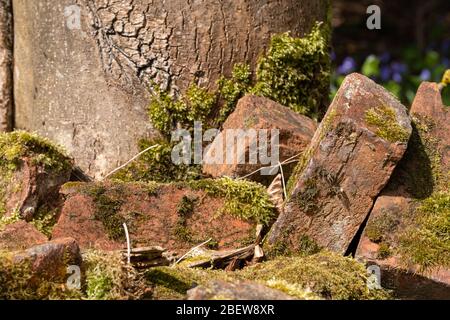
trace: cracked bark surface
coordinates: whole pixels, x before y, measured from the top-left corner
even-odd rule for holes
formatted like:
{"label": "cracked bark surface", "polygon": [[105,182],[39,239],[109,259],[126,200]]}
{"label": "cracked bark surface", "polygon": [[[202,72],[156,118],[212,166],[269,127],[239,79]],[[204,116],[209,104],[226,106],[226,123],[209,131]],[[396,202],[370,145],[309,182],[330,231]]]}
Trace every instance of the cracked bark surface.
{"label": "cracked bark surface", "polygon": [[135,76],[142,82],[150,84],[155,81],[164,89],[184,90],[193,80],[210,86],[223,74],[229,74],[234,64],[238,62],[248,62],[254,66],[259,55],[266,47],[272,34],[289,31],[298,36],[308,32],[315,21],[323,21],[326,16],[327,1],[307,0],[299,4],[297,0],[270,1],[238,0],[179,0],[165,1],[119,0],[86,0],[79,3],[86,3],[91,19],[91,23],[100,51],[104,70],[113,79],[126,87],[133,84],[131,77]]}
{"label": "cracked bark surface", "polygon": [[272,34],[291,31],[294,36],[309,32],[314,21],[325,21],[327,14],[328,0],[267,0],[262,1],[244,0],[81,0],[76,1],[81,13],[81,30],[68,29],[64,9],[74,4],[73,0],[52,1],[48,0],[13,0],[16,30],[14,88],[17,127],[36,131],[65,146],[75,158],[76,163],[90,175],[101,176],[126,161],[137,152],[136,140],[143,137],[151,137],[157,134],[149,123],[146,111],[151,97],[151,88],[154,83],[175,93],[182,92],[194,81],[204,86],[213,87],[221,74],[230,75],[234,63],[247,62],[254,66],[258,57],[269,43]]}
{"label": "cracked bark surface", "polygon": [[13,59],[13,34],[12,11],[12,7],[11,0],[0,0],[0,131],[10,131],[12,128],[13,95],[12,67]]}

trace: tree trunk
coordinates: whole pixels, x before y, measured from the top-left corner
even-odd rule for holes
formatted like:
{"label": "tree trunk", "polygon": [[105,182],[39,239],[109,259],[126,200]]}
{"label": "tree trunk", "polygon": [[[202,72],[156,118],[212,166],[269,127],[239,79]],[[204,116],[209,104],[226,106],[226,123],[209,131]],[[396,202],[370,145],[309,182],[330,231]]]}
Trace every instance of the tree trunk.
{"label": "tree trunk", "polygon": [[170,0],[162,1],[140,0],[78,0],[77,5],[81,14],[81,28],[77,28],[75,7],[72,0],[13,0],[16,31],[15,59],[17,71],[15,75],[16,123],[19,127],[37,131],[66,146],[81,167],[89,173],[101,175],[129,159],[136,151],[136,142],[139,138],[152,136],[156,134],[149,123],[146,111],[150,99],[149,88],[154,83],[174,92],[182,92],[194,81],[211,89],[222,74],[229,75],[234,64],[242,62],[255,66],[258,57],[269,43],[272,34],[288,31],[297,36],[309,31],[314,21],[326,21],[329,0]]}
{"label": "tree trunk", "polygon": [[12,128],[13,94],[13,73],[12,69],[13,57],[13,30],[12,9],[11,0],[0,0],[0,131],[10,131]]}

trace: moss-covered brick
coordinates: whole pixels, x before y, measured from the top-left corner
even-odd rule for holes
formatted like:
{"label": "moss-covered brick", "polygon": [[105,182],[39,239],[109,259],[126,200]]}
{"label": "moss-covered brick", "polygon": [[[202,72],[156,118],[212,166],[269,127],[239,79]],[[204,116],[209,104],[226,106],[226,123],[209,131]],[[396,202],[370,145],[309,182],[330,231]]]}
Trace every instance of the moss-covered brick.
{"label": "moss-covered brick", "polygon": [[380,107],[368,109],[365,115],[365,119],[366,123],[376,128],[376,134],[380,137],[391,142],[407,142],[409,138],[409,134],[407,130],[403,128],[401,124],[398,122],[395,110],[391,107],[385,105],[381,105]]}

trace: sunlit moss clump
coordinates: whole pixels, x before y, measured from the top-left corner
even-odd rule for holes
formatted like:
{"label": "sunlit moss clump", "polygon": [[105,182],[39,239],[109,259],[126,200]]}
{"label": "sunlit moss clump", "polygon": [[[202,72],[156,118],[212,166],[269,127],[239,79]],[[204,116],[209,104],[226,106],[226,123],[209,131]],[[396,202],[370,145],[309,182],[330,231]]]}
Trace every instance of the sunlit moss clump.
{"label": "sunlit moss clump", "polygon": [[446,191],[436,192],[429,198],[423,200],[415,215],[415,220],[416,224],[407,229],[401,237],[401,242],[400,249],[403,256],[409,258],[410,261],[420,266],[424,270],[430,269],[436,267],[450,267],[450,193],[448,189]]}
{"label": "sunlit moss clump", "polygon": [[153,286],[153,299],[185,299],[186,291],[197,285],[204,285],[213,280],[222,280],[226,281],[243,280],[255,281],[272,288],[282,291],[287,294],[299,299],[385,299],[390,297],[389,293],[382,289],[369,289],[367,285],[368,274],[364,265],[351,258],[328,252],[323,252],[307,257],[285,257],[261,263],[232,273],[219,270],[213,270],[191,269],[183,267],[164,267],[152,269],[146,272],[147,282]]}
{"label": "sunlit moss clump", "polygon": [[368,124],[373,126],[377,128],[376,134],[380,137],[391,142],[407,142],[409,138],[409,134],[407,130],[402,127],[399,123],[394,108],[384,105],[381,106],[376,108],[372,108],[367,111],[365,115],[365,119]]}
{"label": "sunlit moss clump", "polygon": [[20,183],[17,183],[17,186],[11,185],[14,172],[19,169],[24,158],[28,158],[34,166],[41,166],[47,171],[57,173],[70,171],[72,165],[72,161],[65,153],[65,151],[48,140],[35,134],[24,131],[15,131],[8,133],[0,133],[0,218],[5,212],[5,198],[8,187],[13,193],[15,188],[20,188]]}
{"label": "sunlit moss clump", "polygon": [[39,231],[48,237],[50,237],[52,233],[53,228],[57,221],[58,212],[58,208],[50,208],[46,206],[42,206],[42,207],[38,209],[31,222],[36,228]]}
{"label": "sunlit moss clump", "polygon": [[222,211],[241,219],[255,221],[262,224],[267,225],[275,218],[275,212],[274,207],[264,186],[257,183],[244,180],[235,180],[225,177],[218,179],[207,179],[189,182],[189,186],[194,189],[201,190],[212,196],[222,197],[226,200]]}
{"label": "sunlit moss clump", "polygon": [[229,115],[233,112],[239,99],[251,90],[252,84],[252,73],[249,66],[244,64],[236,64],[233,69],[232,76],[230,79],[223,76],[221,78],[218,82],[219,90],[220,97],[223,102],[220,112],[219,118],[217,122],[219,125],[224,122]]}
{"label": "sunlit moss clump", "polygon": [[178,125],[186,129],[193,128],[194,121],[205,121],[211,113],[216,103],[216,98],[215,94],[211,93],[204,89],[192,83],[185,95],[177,99],[173,97],[167,92],[160,90],[158,86],[154,86],[154,94],[149,107],[149,115],[153,125],[157,129],[166,136],[170,136],[171,130],[176,129]]}
{"label": "sunlit moss clump", "polygon": [[45,166],[45,168],[60,171],[66,170],[72,166],[70,159],[65,155],[65,151],[52,143],[47,139],[39,136],[35,134],[24,131],[15,131],[10,133],[0,133],[0,166],[13,170],[17,169],[23,157],[30,157],[33,164]]}
{"label": "sunlit moss clump", "polygon": [[342,257],[341,255],[325,251],[306,257],[283,257],[247,268],[242,271],[242,276],[246,278],[261,281],[265,284],[281,291],[286,291],[292,295],[297,296],[296,292],[291,289],[295,287],[300,288],[299,294],[298,298],[304,297],[304,290],[311,291],[316,295],[326,299],[342,299],[346,300],[363,299],[383,299],[389,296],[387,292],[383,290],[370,290],[367,285],[368,274],[364,265],[349,257]]}
{"label": "sunlit moss clump", "polygon": [[291,37],[288,33],[277,35],[272,38],[269,50],[260,60],[256,72],[257,83],[252,91],[257,94],[267,97],[284,105],[299,113],[317,118],[324,109],[325,104],[324,93],[328,92],[330,75],[330,63],[328,51],[329,32],[328,27],[321,23],[317,23],[309,34],[302,38]]}

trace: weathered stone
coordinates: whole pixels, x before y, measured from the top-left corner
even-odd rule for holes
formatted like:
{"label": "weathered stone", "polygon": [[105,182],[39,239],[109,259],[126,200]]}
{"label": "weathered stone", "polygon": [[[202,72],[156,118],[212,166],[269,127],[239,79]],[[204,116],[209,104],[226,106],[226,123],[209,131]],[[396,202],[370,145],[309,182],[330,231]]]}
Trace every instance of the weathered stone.
{"label": "weathered stone", "polygon": [[22,220],[13,223],[8,225],[0,232],[0,248],[4,250],[15,251],[19,250],[23,250],[30,247],[41,244],[47,241],[47,237],[40,232],[32,225]]}
{"label": "weathered stone", "polygon": [[30,248],[24,251],[14,253],[12,260],[15,265],[26,265],[33,276],[30,281],[38,284],[45,280],[63,284],[67,275],[67,267],[72,265],[81,266],[82,259],[79,248],[75,240],[71,238],[61,238],[39,245]]}
{"label": "weathered stone", "polygon": [[60,186],[69,180],[71,175],[73,164],[73,160],[64,154],[64,150],[52,144],[49,140],[28,132],[16,130],[16,131],[5,133],[0,133],[0,216],[7,217],[19,214],[20,218],[30,221],[44,204],[49,207],[59,199],[59,190]]}
{"label": "weathered stone", "polygon": [[12,5],[11,0],[0,0],[0,131],[10,131],[12,128],[13,94],[13,28]]}
{"label": "weathered stone", "polygon": [[305,239],[311,240],[320,246],[342,253],[346,252],[350,244],[372,207],[375,198],[387,183],[397,163],[404,154],[411,131],[410,119],[404,106],[382,87],[376,84],[371,80],[359,74],[350,74],[344,81],[314,137],[309,148],[288,185],[288,199],[282,213],[272,228],[268,241],[271,246],[284,245],[287,249],[295,251],[301,248]]}
{"label": "weathered stone", "polygon": [[[223,162],[216,164],[204,164],[203,172],[214,177],[228,176],[235,178],[247,175],[261,168],[273,165],[273,163],[262,163],[259,156],[256,163],[250,164],[249,149],[253,144],[259,148],[262,147],[258,130],[263,129],[267,130],[267,156],[271,157],[274,147],[271,143],[270,130],[279,130],[279,161],[282,162],[302,153],[308,146],[317,128],[316,122],[309,118],[299,114],[269,99],[252,95],[248,95],[240,99],[235,110],[224,123],[222,132],[217,136],[211,145],[205,157],[215,159],[218,151],[223,150]],[[236,148],[233,137],[229,135],[227,130],[250,130],[255,130],[256,135],[241,142],[246,146],[242,148]],[[273,179],[274,175],[262,175],[260,171],[247,178],[269,184]],[[283,167],[285,179],[288,179],[295,166],[295,161]],[[233,163],[225,162],[229,157]],[[228,147],[227,140],[231,140]]]}
{"label": "weathered stone", "polygon": [[413,117],[422,118],[422,120],[434,122],[434,127],[432,124],[432,135],[437,141],[439,145],[437,151],[440,153],[442,170],[450,168],[450,132],[449,128],[450,120],[450,114],[448,106],[444,106],[438,84],[427,82],[421,84],[418,90],[410,111]]}
{"label": "weathered stone", "polygon": [[54,170],[46,168],[41,165],[36,165],[31,158],[21,158],[19,167],[14,173],[6,192],[6,211],[9,216],[16,211],[20,212],[20,217],[28,221],[32,220],[40,205],[51,202],[58,198],[59,194],[59,188],[65,183],[69,181],[71,173],[71,168],[69,167],[65,170]]}
{"label": "weathered stone", "polygon": [[220,280],[215,280],[204,286],[198,286],[188,291],[187,294],[188,300],[215,300],[219,299],[224,300],[294,300],[294,298],[282,292],[251,281],[242,281],[228,282]]}
{"label": "weathered stone", "polygon": [[255,237],[254,232],[255,222],[243,220],[226,213],[219,213],[225,202],[224,199],[210,196],[201,190],[194,190],[186,186],[168,185],[151,186],[144,184],[116,184],[112,183],[100,184],[85,184],[81,183],[74,186],[68,185],[62,188],[67,198],[62,209],[60,217],[53,230],[53,238],[64,237],[74,237],[82,248],[93,248],[107,250],[113,250],[126,248],[126,239],[122,223],[126,223],[130,235],[132,247],[160,246],[170,251],[181,253],[211,238],[217,249],[225,249],[238,248]]}
{"label": "weathered stone", "polygon": [[300,36],[310,31],[315,21],[327,21],[328,0],[306,0],[299,5],[297,0],[268,0],[263,3],[247,0],[231,1],[199,0],[187,4],[184,0],[158,1],[151,4],[146,0],[107,1],[103,0],[78,0],[75,5],[73,0],[50,1],[14,0],[15,54],[14,90],[15,102],[15,122],[18,127],[38,132],[65,146],[75,158],[77,164],[89,174],[97,176],[107,173],[137,153],[137,139],[157,136],[149,123],[146,110],[151,96],[149,89],[154,82],[174,92],[183,92],[193,82],[206,86],[214,86],[221,74],[229,75],[235,63],[249,62],[254,68],[259,55],[269,44],[271,35],[291,31],[293,36]]}
{"label": "weathered stone", "polygon": [[[413,122],[413,131],[406,154],[395,170],[389,183],[377,199],[371,213],[356,252],[356,257],[368,264],[376,264],[381,268],[382,274],[381,280],[383,285],[393,290],[398,297],[412,299],[450,299],[450,271],[448,266],[431,265],[426,268],[415,261],[410,254],[415,254],[411,248],[405,247],[405,240],[410,239],[420,246],[419,239],[413,236],[415,232],[420,232],[420,220],[426,213],[420,209],[424,201],[428,201],[439,192],[448,192],[450,177],[450,111],[443,105],[438,84],[423,82],[419,88],[411,109],[411,114]],[[430,242],[423,247],[424,252],[419,255],[425,259],[436,259],[435,255],[440,255],[439,260],[445,260],[445,253],[436,253]]]}

